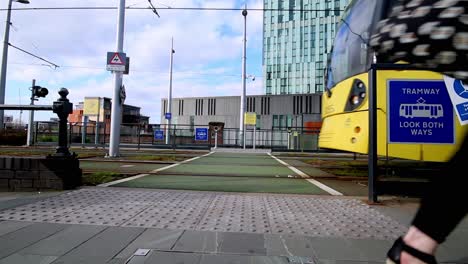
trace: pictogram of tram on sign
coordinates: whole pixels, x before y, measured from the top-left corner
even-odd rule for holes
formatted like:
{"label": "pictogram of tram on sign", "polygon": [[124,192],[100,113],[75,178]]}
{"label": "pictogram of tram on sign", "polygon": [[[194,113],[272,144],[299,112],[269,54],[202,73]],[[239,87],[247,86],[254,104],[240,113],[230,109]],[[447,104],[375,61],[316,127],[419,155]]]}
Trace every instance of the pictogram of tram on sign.
{"label": "pictogram of tram on sign", "polygon": [[400,104],[400,108],[399,115],[406,118],[413,118],[417,117],[435,119],[439,118],[444,116],[443,108],[443,104],[426,104],[425,100],[422,97],[418,99],[416,104]]}

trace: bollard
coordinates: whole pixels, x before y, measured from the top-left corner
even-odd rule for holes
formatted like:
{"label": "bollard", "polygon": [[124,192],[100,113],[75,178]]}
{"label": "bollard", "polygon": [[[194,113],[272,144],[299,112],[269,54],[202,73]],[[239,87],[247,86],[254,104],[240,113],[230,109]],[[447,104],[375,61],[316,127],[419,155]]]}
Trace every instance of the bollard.
{"label": "bollard", "polygon": [[67,157],[72,155],[69,151],[67,140],[67,129],[68,117],[72,112],[73,108],[73,104],[68,101],[67,96],[69,93],[66,88],[61,88],[59,92],[60,98],[53,103],[53,112],[57,114],[59,118],[59,133],[58,146],[56,149],[56,153],[52,156],[61,157]]}

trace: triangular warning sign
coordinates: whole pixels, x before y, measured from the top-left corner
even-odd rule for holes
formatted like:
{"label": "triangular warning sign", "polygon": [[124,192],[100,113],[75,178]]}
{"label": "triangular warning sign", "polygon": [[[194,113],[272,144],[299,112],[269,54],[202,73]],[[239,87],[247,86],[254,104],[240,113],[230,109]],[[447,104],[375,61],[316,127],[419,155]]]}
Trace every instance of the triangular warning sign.
{"label": "triangular warning sign", "polygon": [[113,57],[112,55],[111,61],[110,59],[109,64],[114,65],[123,65],[125,64],[119,54],[120,53],[115,53]]}

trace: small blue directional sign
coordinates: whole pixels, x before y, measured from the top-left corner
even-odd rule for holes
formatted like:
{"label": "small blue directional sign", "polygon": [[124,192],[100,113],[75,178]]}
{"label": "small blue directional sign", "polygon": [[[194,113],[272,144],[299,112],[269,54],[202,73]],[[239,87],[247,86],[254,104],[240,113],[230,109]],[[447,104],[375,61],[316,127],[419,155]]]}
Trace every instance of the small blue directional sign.
{"label": "small blue directional sign", "polygon": [[170,120],[172,118],[172,114],[170,113],[165,113],[165,119]]}
{"label": "small blue directional sign", "polygon": [[164,138],[164,131],[162,130],[158,130],[154,131],[154,139],[157,140],[163,140]]}
{"label": "small blue directional sign", "polygon": [[208,128],[196,128],[195,136],[195,140],[198,141],[207,141],[208,139]]}
{"label": "small blue directional sign", "polygon": [[457,115],[461,124],[464,125],[468,124],[468,85],[463,83],[461,80],[452,79],[452,78],[445,77],[445,82],[447,86],[448,91],[455,109]]}
{"label": "small blue directional sign", "polygon": [[389,123],[388,140],[389,143],[423,143],[446,144],[453,144],[455,136],[453,107],[448,93],[444,81],[418,80],[390,80],[388,83],[388,125]]}

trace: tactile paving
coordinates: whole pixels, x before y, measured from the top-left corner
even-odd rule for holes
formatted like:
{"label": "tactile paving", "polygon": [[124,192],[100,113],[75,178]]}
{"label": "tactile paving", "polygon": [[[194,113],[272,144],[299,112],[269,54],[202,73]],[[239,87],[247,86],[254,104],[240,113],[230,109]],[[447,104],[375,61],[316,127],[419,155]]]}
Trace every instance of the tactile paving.
{"label": "tactile paving", "polygon": [[195,229],[201,218],[205,213],[214,195],[208,193],[173,192],[169,193],[162,199],[155,200],[148,208],[125,223],[124,226],[149,227],[157,228],[180,229],[184,229],[191,230]]}
{"label": "tactile paving", "polygon": [[182,191],[140,190],[116,188],[86,188],[62,194],[34,203],[6,210],[0,212],[0,220],[13,220],[39,222],[120,226],[190,230],[235,232],[286,234],[325,237],[366,238],[392,240],[405,231],[405,227],[391,218],[382,214],[368,205],[358,200],[344,197],[328,197],[262,194],[240,194]]}
{"label": "tactile paving", "polygon": [[254,196],[240,195],[217,195],[207,212],[201,221],[198,229],[201,230],[219,231],[234,232],[270,233],[270,227],[268,221],[268,217],[262,199]]}
{"label": "tactile paving", "polygon": [[287,234],[294,234],[325,237],[369,238],[391,240],[396,236],[404,232],[404,227],[399,223],[375,210],[358,200],[352,199],[328,198],[314,198],[290,197],[286,198],[283,197],[268,196],[264,198],[270,221],[271,227],[273,233]]}

